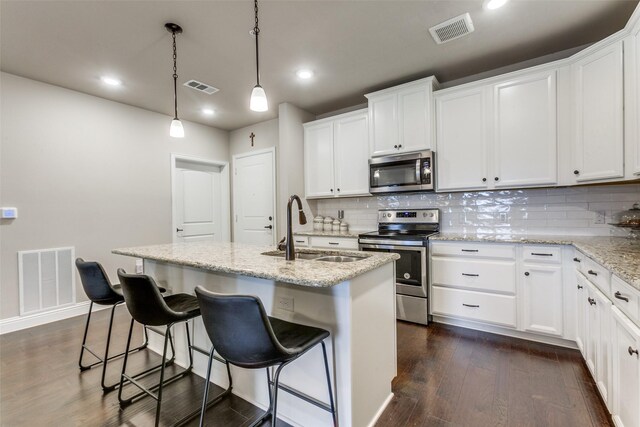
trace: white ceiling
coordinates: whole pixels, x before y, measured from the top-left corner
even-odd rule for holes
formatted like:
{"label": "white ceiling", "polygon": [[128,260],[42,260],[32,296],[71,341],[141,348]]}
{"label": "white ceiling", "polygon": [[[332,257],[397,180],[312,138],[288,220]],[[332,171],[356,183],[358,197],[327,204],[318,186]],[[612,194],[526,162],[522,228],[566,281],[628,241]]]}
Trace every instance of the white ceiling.
{"label": "white ceiling", "polygon": [[[255,83],[254,40],[249,33],[253,26],[253,2],[249,0],[217,1],[55,1],[1,0],[0,5],[0,64],[3,71],[170,115],[173,110],[171,36],[163,27],[165,22],[176,22],[185,29],[178,39],[178,63],[179,83],[195,78],[221,90],[212,96],[179,86],[179,114],[182,118],[228,130],[276,117],[278,103],[290,102],[315,114],[321,114],[365,102],[364,93],[434,74],[441,83],[593,42],[621,29],[637,5],[637,0],[513,0],[500,10],[483,10],[481,0],[418,1],[260,0],[261,82],[267,93],[271,109],[265,113],[251,112],[248,107],[250,91]],[[471,13],[476,31],[468,36],[443,45],[435,45],[427,28],[465,12]],[[105,73],[121,78],[125,84],[119,89],[106,88],[98,79]],[[296,79],[295,71],[301,67],[311,68],[316,74],[311,82],[302,83]],[[215,117],[204,117],[199,111],[204,105],[216,109]]]}

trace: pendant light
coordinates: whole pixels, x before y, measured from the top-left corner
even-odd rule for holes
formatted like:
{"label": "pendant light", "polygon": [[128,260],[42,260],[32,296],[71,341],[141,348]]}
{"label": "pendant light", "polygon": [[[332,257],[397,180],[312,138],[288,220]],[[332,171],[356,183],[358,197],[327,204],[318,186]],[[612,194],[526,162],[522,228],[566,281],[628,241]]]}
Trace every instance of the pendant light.
{"label": "pendant light", "polygon": [[252,111],[263,112],[268,110],[268,103],[265,91],[260,84],[259,77],[259,56],[258,39],[260,30],[258,24],[258,1],[254,0],[255,24],[253,31],[255,37],[256,51],[256,71],[257,83],[252,91],[250,101],[250,108]]}
{"label": "pendant light", "polygon": [[173,45],[173,69],[174,91],[174,117],[170,126],[170,137],[183,138],[184,136],[184,129],[182,123],[178,118],[177,107],[177,59],[176,38],[176,34],[180,34],[183,30],[179,25],[172,23],[166,23],[165,26],[166,30],[172,33]]}

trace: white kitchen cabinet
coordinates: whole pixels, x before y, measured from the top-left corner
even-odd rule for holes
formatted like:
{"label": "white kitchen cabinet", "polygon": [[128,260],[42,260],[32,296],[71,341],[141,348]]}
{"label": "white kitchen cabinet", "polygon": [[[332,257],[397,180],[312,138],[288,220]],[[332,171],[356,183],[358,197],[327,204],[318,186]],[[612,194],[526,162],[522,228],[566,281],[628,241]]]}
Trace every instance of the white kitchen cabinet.
{"label": "white kitchen cabinet", "polygon": [[625,176],[629,179],[637,179],[640,175],[640,20],[639,18],[630,35],[624,40],[625,92],[625,131],[626,165]]}
{"label": "white kitchen cabinet", "polygon": [[595,380],[598,390],[606,405],[610,408],[611,402],[610,398],[611,382],[611,352],[610,347],[611,333],[610,328],[611,306],[611,301],[590,282],[588,280],[587,285],[587,295],[588,313],[586,317],[587,355],[587,365]]}
{"label": "white kitchen cabinet", "polygon": [[437,175],[436,183],[439,191],[452,190],[459,190],[484,189],[488,188],[488,127],[487,89],[483,87],[457,91],[442,95],[435,94],[436,115]]}
{"label": "white kitchen cabinet", "polygon": [[307,198],[319,198],[364,195],[368,195],[368,117],[365,109],[329,118],[304,124],[304,160],[305,194]]}
{"label": "white kitchen cabinet", "polygon": [[534,185],[551,185],[557,183],[556,71],[552,70],[541,74],[525,75],[512,80],[497,84],[493,86],[494,162],[494,177],[495,187],[514,187]]}
{"label": "white kitchen cabinet", "polygon": [[575,62],[572,67],[574,118],[574,130],[573,159],[575,180],[579,183],[624,177],[624,145],[623,64],[623,51],[622,42],[618,41],[589,52]]}
{"label": "white kitchen cabinet", "polygon": [[640,331],[616,306],[611,309],[612,329],[612,395],[613,399],[612,414],[615,425],[619,427],[636,427],[640,425],[640,361],[638,355],[640,348]]}
{"label": "white kitchen cabinet", "polygon": [[559,336],[563,336],[563,314],[564,308],[562,270],[562,265],[552,265],[523,263],[522,267],[523,271],[522,286],[523,329],[527,331]]}
{"label": "white kitchen cabinet", "polygon": [[432,149],[433,135],[432,112],[433,89],[439,85],[434,76],[365,95],[368,100],[369,122],[369,135],[370,153],[371,157]]}
{"label": "white kitchen cabinet", "polygon": [[545,71],[520,72],[505,79],[492,79],[487,83],[476,83],[435,93],[437,152],[437,191],[469,190],[556,185],[557,181],[557,96],[556,69],[552,68]]}
{"label": "white kitchen cabinet", "polygon": [[308,242],[308,246],[315,248],[323,248],[339,250],[358,250],[359,248],[358,239],[355,237],[338,237],[316,236],[310,236]]}
{"label": "white kitchen cabinet", "polygon": [[577,300],[576,309],[576,343],[584,358],[587,359],[586,348],[587,333],[586,329],[587,323],[586,317],[588,312],[588,303],[587,301],[588,295],[586,279],[582,274],[576,272],[576,302]]}

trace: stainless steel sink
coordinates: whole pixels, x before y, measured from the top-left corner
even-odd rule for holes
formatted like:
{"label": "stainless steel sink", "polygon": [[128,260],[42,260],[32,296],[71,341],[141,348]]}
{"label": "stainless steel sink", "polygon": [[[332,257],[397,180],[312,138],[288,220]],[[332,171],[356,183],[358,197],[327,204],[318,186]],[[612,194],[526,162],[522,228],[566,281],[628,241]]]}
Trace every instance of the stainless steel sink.
{"label": "stainless steel sink", "polygon": [[368,257],[366,257],[344,256],[336,255],[338,256],[322,256],[314,259],[317,261],[332,262],[340,263],[351,262],[359,261]]}

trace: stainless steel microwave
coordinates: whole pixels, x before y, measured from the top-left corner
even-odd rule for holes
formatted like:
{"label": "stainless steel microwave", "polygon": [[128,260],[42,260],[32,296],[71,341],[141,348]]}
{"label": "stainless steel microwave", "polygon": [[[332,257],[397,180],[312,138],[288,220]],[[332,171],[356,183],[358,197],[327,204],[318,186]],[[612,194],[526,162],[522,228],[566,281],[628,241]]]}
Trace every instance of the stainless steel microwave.
{"label": "stainless steel microwave", "polygon": [[435,165],[435,153],[429,150],[419,152],[375,158],[369,159],[369,185],[370,193],[374,194],[403,192],[434,191]]}

